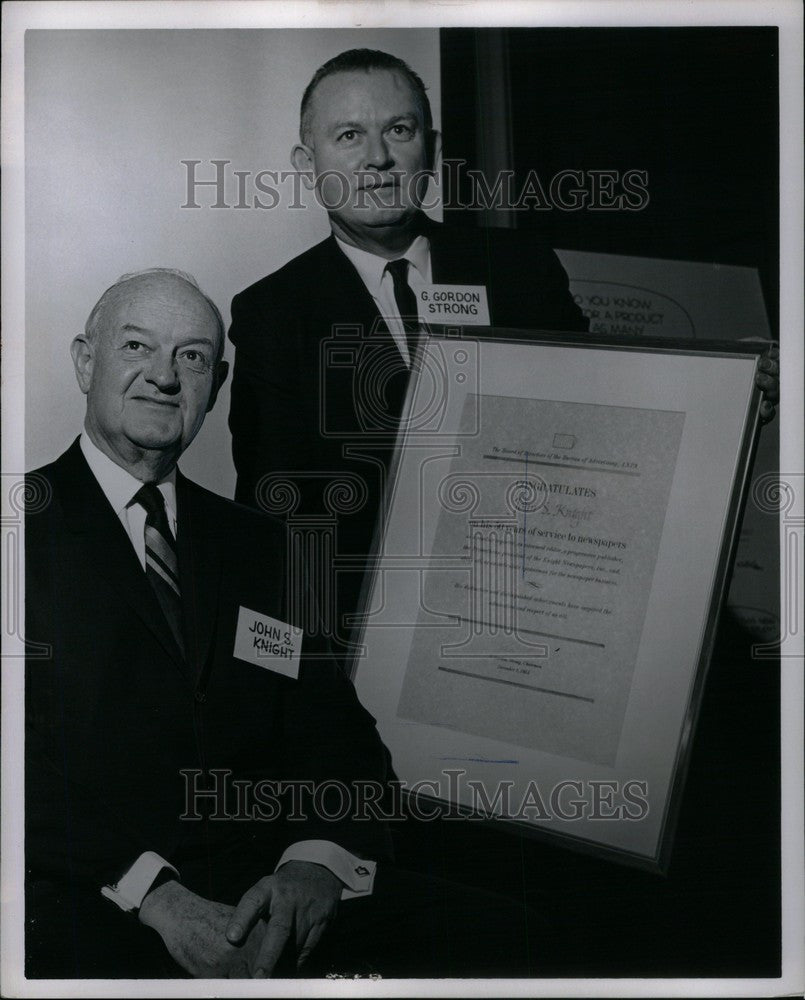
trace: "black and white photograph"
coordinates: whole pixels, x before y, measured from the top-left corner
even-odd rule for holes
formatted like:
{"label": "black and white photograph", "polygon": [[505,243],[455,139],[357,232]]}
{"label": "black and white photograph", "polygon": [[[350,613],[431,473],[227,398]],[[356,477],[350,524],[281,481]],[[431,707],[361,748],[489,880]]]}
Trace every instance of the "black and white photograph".
{"label": "black and white photograph", "polygon": [[803,10],[794,2],[483,2],[15,2],[2,9],[3,641],[0,991],[3,996],[779,996],[805,991],[803,823],[803,168]]}

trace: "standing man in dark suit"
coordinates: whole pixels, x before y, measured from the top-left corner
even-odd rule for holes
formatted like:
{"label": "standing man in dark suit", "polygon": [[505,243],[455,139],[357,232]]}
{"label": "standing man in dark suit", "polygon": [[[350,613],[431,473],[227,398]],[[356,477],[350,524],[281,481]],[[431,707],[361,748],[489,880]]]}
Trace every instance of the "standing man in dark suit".
{"label": "standing man in dark suit", "polygon": [[[390,868],[388,831],[374,806],[385,785],[385,753],[373,723],[319,637],[295,627],[296,583],[287,571],[285,530],[278,522],[215,496],[184,478],[175,465],[199,429],[226,375],[221,314],[186,274],[159,269],[123,277],[102,296],[72,347],[76,377],[88,400],[84,432],[58,460],[28,476],[28,498],[36,498],[26,518],[26,634],[49,647],[48,657],[29,660],[26,678],[26,973],[30,978],[261,977],[303,967],[313,974],[374,970],[387,975],[499,974],[524,970],[524,952],[511,953],[518,922],[505,900],[469,899],[465,891]],[[485,961],[476,941],[491,918],[501,929],[483,936],[489,947]],[[453,951],[443,945],[453,932]]]}
{"label": "standing man in dark suit", "polygon": [[[230,336],[236,348],[230,419],[240,502],[287,511],[300,527],[318,517],[329,545],[329,521],[337,519],[337,601],[332,592],[332,574],[323,576],[324,604],[345,640],[344,617],[356,609],[361,577],[381,502],[418,323],[416,293],[429,283],[484,285],[492,326],[584,332],[588,325],[569,294],[567,279],[555,255],[530,233],[505,230],[458,230],[431,222],[421,211],[426,183],[439,149],[423,82],[403,62],[385,53],[360,50],[344,53],[319,68],[302,98],[300,141],[293,149],[292,160],[329,212],[331,236],[234,297]],[[570,900],[568,913],[577,914],[584,899],[596,914],[608,914],[609,889],[622,895],[621,914],[643,913],[646,897],[659,912],[666,912],[671,895],[655,887],[638,901],[632,882],[616,870],[610,877],[601,866],[528,848],[522,853],[536,877],[511,884],[546,899]],[[504,870],[511,853],[465,824],[429,829],[411,851],[416,859],[435,857],[435,866],[456,855],[475,879]],[[551,922],[554,946],[544,949],[549,964],[564,971],[579,967],[579,940],[572,917]],[[764,416],[771,416],[777,393],[777,361],[773,353],[762,363],[757,384],[765,391]],[[331,488],[340,482],[344,503],[335,505]],[[629,926],[622,914],[609,940],[618,940],[618,929]]]}
{"label": "standing man in dark suit", "polygon": [[[423,82],[402,60],[383,52],[362,49],[344,52],[318,69],[301,100],[300,142],[293,148],[291,161],[328,211],[332,235],[234,298],[230,336],[236,348],[230,419],[239,502],[269,507],[290,488],[292,515],[337,520],[337,554],[342,566],[333,596],[326,573],[320,592],[326,619],[337,619],[337,635],[346,639],[343,617],[355,609],[364,565],[372,543],[419,326],[417,294],[429,283],[484,286],[493,326],[584,331],[588,324],[569,293],[567,277],[554,253],[528,232],[459,230],[432,222],[421,210],[440,144]],[[348,500],[338,506],[327,491],[339,484]]]}

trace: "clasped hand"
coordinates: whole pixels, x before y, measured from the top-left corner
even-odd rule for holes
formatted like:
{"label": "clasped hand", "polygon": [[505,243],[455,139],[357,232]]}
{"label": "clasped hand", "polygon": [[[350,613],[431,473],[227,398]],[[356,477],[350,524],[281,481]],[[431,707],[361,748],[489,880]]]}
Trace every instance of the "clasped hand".
{"label": "clasped hand", "polygon": [[342,888],[341,882],[327,868],[307,862],[287,862],[273,875],[262,878],[245,893],[236,907],[204,899],[172,880],[146,896],[140,911],[140,921],[158,931],[173,959],[193,976],[199,978],[265,978],[271,976],[279,958],[293,936],[297,968],[303,964],[335,915]]}

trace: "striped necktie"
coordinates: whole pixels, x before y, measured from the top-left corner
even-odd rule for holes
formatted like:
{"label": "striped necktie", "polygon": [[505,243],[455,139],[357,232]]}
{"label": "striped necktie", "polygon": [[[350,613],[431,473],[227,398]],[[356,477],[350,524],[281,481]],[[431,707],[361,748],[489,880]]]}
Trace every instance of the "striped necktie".
{"label": "striped necktie", "polygon": [[169,525],[163,495],[154,483],[146,483],[137,493],[132,501],[140,504],[146,512],[145,529],[145,550],[146,576],[154,591],[179,648],[184,656],[184,643],[177,557],[174,538]]}
{"label": "striped necktie", "polygon": [[416,298],[408,282],[409,261],[404,257],[387,263],[386,269],[393,279],[394,295],[400,317],[405,331],[410,361],[413,364],[419,337],[419,321]]}

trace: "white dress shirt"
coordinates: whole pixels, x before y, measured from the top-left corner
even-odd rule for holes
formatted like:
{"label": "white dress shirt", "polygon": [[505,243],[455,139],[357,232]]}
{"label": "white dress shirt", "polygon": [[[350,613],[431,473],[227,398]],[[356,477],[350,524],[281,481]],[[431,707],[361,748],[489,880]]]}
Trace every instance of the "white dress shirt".
{"label": "white dress shirt", "polygon": [[[80,446],[87,463],[131,541],[142,567],[145,572],[145,528],[146,512],[140,503],[133,503],[133,498],[144,484],[117,464],[96,446],[85,432],[80,436]],[[176,509],[175,468],[157,484],[164,498],[169,526],[175,539],[177,530]]]}
{"label": "white dress shirt", "polygon": [[[143,483],[114,462],[91,441],[84,431],[80,438],[80,447],[89,467],[131,541],[145,573],[145,510],[140,504],[131,502]],[[289,861],[307,861],[328,868],[343,884],[341,900],[372,894],[376,863],[358,858],[335,843],[322,840],[306,840],[291,844],[277,863],[275,871]],[[126,911],[138,909],[160,871],[166,867],[179,878],[179,873],[166,861],[153,852],[146,852],[139,857],[115,886],[102,887],[102,894]],[[175,539],[177,534],[176,467],[157,484],[165,500],[168,522]]]}
{"label": "white dress shirt", "polygon": [[[386,323],[407,367],[411,366],[406,333],[396,303],[392,276],[386,269],[387,259],[349,245],[336,236],[338,246],[355,267],[364,284],[376,303],[379,313]],[[399,259],[409,260],[408,282],[419,306],[420,299],[419,292],[432,281],[430,244],[428,238],[419,235]],[[421,322],[423,318],[421,311],[419,317]]]}

